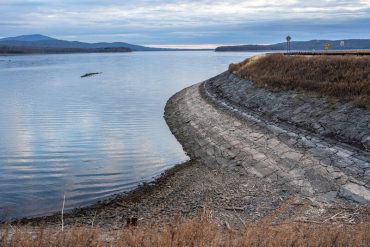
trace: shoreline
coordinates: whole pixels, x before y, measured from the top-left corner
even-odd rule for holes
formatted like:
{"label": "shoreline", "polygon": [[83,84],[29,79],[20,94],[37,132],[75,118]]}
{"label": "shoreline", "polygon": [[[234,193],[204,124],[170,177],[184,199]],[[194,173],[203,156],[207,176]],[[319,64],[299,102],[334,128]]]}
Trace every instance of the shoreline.
{"label": "shoreline", "polygon": [[[162,190],[168,180],[172,178],[179,172],[192,166],[195,162],[191,160],[181,163],[177,164],[171,168],[168,169],[159,175],[152,181],[147,183],[143,183],[131,191],[120,193],[109,198],[99,201],[88,206],[77,208],[72,209],[64,212],[64,218],[67,218],[67,221],[72,219],[76,217],[83,217],[88,214],[95,211],[100,210],[104,210],[108,207],[115,207],[117,203],[120,204],[126,203],[129,204],[134,204],[140,201],[158,191]],[[60,224],[61,212],[62,211],[48,215],[31,217],[25,217],[17,219],[12,220],[9,222],[3,222],[3,224],[18,224],[23,225],[42,226],[46,224],[49,225],[56,225]]]}
{"label": "shoreline", "polygon": [[[115,229],[125,227],[128,219],[136,218],[140,225],[152,222],[167,222],[178,216],[191,217],[203,208],[208,208],[221,225],[228,224],[238,227],[268,219],[273,219],[277,222],[283,222],[287,220],[318,221],[336,214],[355,212],[357,216],[351,220],[358,222],[366,213],[366,207],[353,202],[353,200],[368,200],[368,194],[360,195],[356,194],[356,190],[366,188],[362,181],[357,180],[350,174],[336,167],[326,164],[320,153],[316,153],[315,148],[310,146],[311,153],[302,153],[303,142],[294,133],[302,130],[280,123],[273,123],[257,115],[251,115],[243,108],[234,107],[227,99],[217,96],[212,85],[229,81],[233,78],[226,72],[204,82],[185,88],[171,97],[167,102],[164,116],[170,129],[190,157],[190,161],[175,166],[166,171],[153,182],[140,186],[132,191],[95,204],[66,213],[64,219],[66,226],[93,225]],[[36,226],[60,226],[60,213],[50,216],[16,220],[12,224]],[[337,220],[344,223],[350,219],[343,217]],[[319,139],[320,144],[325,145],[325,140]]]}

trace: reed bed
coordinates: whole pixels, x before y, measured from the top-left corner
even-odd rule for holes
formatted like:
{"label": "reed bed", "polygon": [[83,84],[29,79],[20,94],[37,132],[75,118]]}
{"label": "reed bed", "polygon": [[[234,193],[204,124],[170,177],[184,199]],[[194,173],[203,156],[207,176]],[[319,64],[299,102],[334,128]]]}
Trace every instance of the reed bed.
{"label": "reed bed", "polygon": [[152,224],[146,224],[113,230],[85,227],[70,227],[62,231],[58,229],[39,229],[8,227],[3,227],[0,233],[0,246],[5,247],[21,246],[26,247],[81,247],[85,246],[98,247],[114,246],[121,247],[150,247],[154,246],[163,247],[201,246],[208,247],[234,246],[238,247],[245,246],[340,246],[370,246],[370,223],[362,223],[354,225],[326,223],[328,224],[299,223],[292,221],[279,224],[266,223],[266,222],[248,226],[242,229],[236,230],[231,229],[228,225],[220,224],[213,220],[209,213],[203,213],[191,219],[178,218],[167,224],[162,225]]}

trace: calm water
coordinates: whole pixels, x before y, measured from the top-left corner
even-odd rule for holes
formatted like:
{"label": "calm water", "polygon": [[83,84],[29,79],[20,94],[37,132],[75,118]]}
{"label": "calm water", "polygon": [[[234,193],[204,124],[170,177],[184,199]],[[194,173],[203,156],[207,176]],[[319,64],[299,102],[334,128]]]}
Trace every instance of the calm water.
{"label": "calm water", "polygon": [[[128,54],[88,54],[16,56],[0,57],[0,219],[48,214],[60,210],[64,193],[66,193],[66,205],[67,209],[88,205],[95,201],[132,189],[140,183],[151,179],[172,166],[188,159],[179,144],[170,132],[163,118],[163,112],[166,101],[171,95],[185,87],[225,71],[229,63],[239,61],[254,54],[248,53],[179,52],[136,52]],[[86,72],[103,72],[103,74],[87,78],[79,78]]]}

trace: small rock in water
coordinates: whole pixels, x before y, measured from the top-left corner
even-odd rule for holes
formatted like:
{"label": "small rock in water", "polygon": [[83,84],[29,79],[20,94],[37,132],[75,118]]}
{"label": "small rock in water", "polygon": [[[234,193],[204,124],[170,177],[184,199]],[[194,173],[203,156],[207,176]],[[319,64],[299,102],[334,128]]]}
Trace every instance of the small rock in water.
{"label": "small rock in water", "polygon": [[82,78],[91,76],[99,74],[102,74],[102,72],[94,72],[92,73],[87,73],[83,75],[79,76]]}

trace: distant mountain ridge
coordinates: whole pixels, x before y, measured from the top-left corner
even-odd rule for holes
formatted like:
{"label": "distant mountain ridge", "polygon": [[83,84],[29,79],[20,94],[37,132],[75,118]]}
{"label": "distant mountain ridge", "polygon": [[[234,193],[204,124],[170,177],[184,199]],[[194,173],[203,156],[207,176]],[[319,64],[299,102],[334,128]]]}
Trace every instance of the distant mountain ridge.
{"label": "distant mountain ridge", "polygon": [[130,44],[122,42],[115,42],[111,43],[105,42],[94,43],[90,43],[75,41],[71,41],[61,40],[53,38],[39,34],[34,34],[30,35],[23,35],[19,36],[0,39],[0,46],[12,46],[34,48],[47,48],[70,49],[89,49],[112,48],[128,48],[133,51],[150,51],[167,50],[167,49],[147,47],[143,46]]}
{"label": "distant mountain ridge", "polygon": [[67,49],[71,51],[80,49],[90,49],[91,51],[96,50],[108,49],[112,52],[120,52],[117,50],[124,50],[124,48],[128,48],[131,51],[181,51],[204,50],[213,50],[211,49],[187,49],[165,48],[160,48],[143,46],[137,45],[121,42],[105,42],[91,43],[76,41],[69,41],[57,39],[43,35],[39,34],[33,34],[29,35],[24,35],[13,37],[4,38],[0,39],[0,54],[2,50],[16,50],[22,53],[22,49],[26,49],[24,53],[29,50],[37,51],[37,49],[45,51],[41,53],[49,53],[49,51],[56,51],[56,49]]}
{"label": "distant mountain ridge", "polygon": [[24,35],[13,37],[9,37],[1,39],[0,40],[3,41],[21,41],[28,42],[39,41],[52,40],[56,40],[50,37],[39,34],[33,34],[31,35]]}
{"label": "distant mountain ridge", "polygon": [[132,50],[128,48],[124,47],[116,47],[110,48],[112,47],[102,48],[41,48],[35,47],[13,46],[4,46],[0,45],[0,55],[4,55],[25,54],[52,54],[75,53],[104,53],[131,52]]}
{"label": "distant mountain ridge", "polygon": [[[349,39],[345,40],[321,40],[299,41],[291,41],[291,50],[304,51],[320,50],[324,50],[325,44],[327,41],[330,45],[329,50],[364,49],[370,49],[370,39]],[[215,51],[269,51],[286,50],[286,42],[281,42],[283,43],[279,43],[268,45],[247,45],[225,46],[216,47]],[[340,46],[342,41],[344,42],[344,46]]]}

